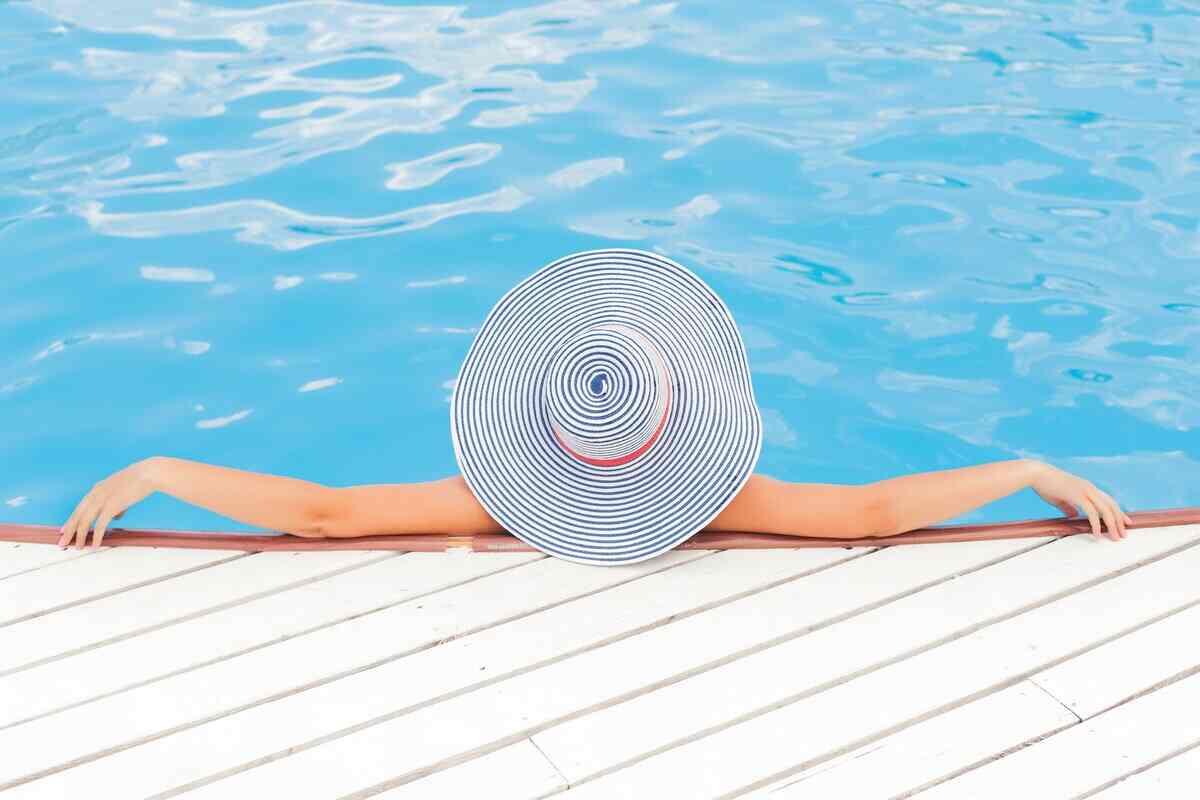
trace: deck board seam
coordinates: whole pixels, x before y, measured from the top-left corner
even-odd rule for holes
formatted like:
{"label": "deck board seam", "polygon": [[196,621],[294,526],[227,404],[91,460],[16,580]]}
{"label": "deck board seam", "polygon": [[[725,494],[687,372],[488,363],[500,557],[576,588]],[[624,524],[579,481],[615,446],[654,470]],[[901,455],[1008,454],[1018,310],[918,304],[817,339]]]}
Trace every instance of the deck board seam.
{"label": "deck board seam", "polygon": [[[890,797],[888,800],[906,800],[930,789],[955,779],[997,760],[1022,750],[1061,732],[1074,727],[1080,723],[1079,716],[1068,708],[1077,721],[1063,724],[1023,740],[1000,751],[959,767],[946,774]],[[1018,680],[1013,685],[1019,685],[1022,681]],[[1027,677],[1023,682],[1030,682]],[[1057,698],[1051,698],[1058,703]]]}
{"label": "deck board seam", "polygon": [[[1029,683],[1038,689],[1046,696],[1055,702],[1072,715],[1076,720],[1076,724],[1083,722],[1084,718],[1065,702],[1046,687],[1036,680],[1037,675],[1046,670],[1042,670],[1028,678]],[[1076,657],[1081,654],[1077,653],[1071,657]]]}
{"label": "deck board seam", "polygon": [[[1025,680],[1031,683],[1073,715],[1078,721],[1044,733],[957,771],[953,775],[947,776],[895,797],[890,800],[902,800],[979,768],[998,761],[1014,753],[1051,738],[1084,722],[1094,720],[1128,703],[1200,672],[1200,665],[1196,665],[1142,689],[1127,698],[1086,717],[1082,717],[1046,688],[1035,680],[1036,675],[1064,662],[1077,657],[1101,645],[1093,645],[1071,653],[1026,676]],[[1072,797],[1071,800],[1080,800],[1093,796],[1130,777],[1200,746],[1200,738],[1161,757]],[[1196,600],[1162,615],[1158,619],[1169,617],[1197,605]],[[1106,643],[1146,626],[1140,625],[1129,628],[1116,636],[1106,638]]]}
{"label": "deck board seam", "polygon": [[571,788],[571,784],[569,780],[558,766],[538,744],[529,735],[525,738],[537,751],[554,770],[562,782],[562,787],[554,792],[565,791]]}
{"label": "deck board seam", "polygon": [[[1106,645],[1196,607],[1200,604],[1200,598],[1158,614],[1122,630],[1070,655],[1069,659],[1074,658]],[[1092,719],[1111,710],[1185,678],[1200,671],[1200,663],[1154,683],[1117,702],[1085,716],[1081,716],[1064,703],[1062,704],[1082,721]],[[1056,665],[1049,665],[1030,676],[1030,682],[1057,701],[1062,702],[1051,690],[1041,684],[1038,677]]]}

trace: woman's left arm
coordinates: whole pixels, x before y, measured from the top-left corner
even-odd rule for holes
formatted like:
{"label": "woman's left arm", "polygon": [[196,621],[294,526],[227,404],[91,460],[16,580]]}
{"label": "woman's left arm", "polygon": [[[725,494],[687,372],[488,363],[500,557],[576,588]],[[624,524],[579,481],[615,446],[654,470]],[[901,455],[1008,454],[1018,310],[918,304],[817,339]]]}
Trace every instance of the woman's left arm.
{"label": "woman's left arm", "polygon": [[1070,517],[1081,511],[1088,518],[1094,537],[1105,535],[1114,541],[1125,538],[1127,525],[1133,523],[1114,498],[1083,478],[1036,459],[1023,458],[899,476],[878,481],[872,485],[885,496],[895,519],[895,533],[904,532],[957,516],[1025,488],[1031,488],[1044,500]]}
{"label": "woman's left arm", "polygon": [[792,483],[756,473],[705,530],[748,531],[802,536],[853,539],[891,536],[947,520],[1028,487],[1033,489],[1041,498],[1071,517],[1083,510],[1096,537],[1104,533],[1113,540],[1124,538],[1131,520],[1114,499],[1086,480],[1035,459],[1016,459],[898,476],[864,484]]}

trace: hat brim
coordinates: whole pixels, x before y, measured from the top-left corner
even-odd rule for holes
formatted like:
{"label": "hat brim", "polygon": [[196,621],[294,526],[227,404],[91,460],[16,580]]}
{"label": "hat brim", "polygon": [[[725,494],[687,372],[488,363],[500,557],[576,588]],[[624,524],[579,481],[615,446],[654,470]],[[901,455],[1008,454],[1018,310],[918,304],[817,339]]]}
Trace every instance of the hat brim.
{"label": "hat brim", "polygon": [[[457,463],[468,486],[485,510],[511,534],[544,553],[578,563],[611,565],[634,563],[655,557],[698,533],[730,503],[752,473],[762,448],[762,423],[753,392],[746,352],[735,321],[721,298],[689,269],[657,253],[632,248],[582,251],[546,264],[506,292],[485,318],[460,368],[451,401],[451,431]],[[558,347],[585,329],[615,321],[644,332],[661,350],[671,370],[671,411],[659,439],[643,456],[618,466],[594,466],[569,455],[554,438],[542,399],[544,377]]]}

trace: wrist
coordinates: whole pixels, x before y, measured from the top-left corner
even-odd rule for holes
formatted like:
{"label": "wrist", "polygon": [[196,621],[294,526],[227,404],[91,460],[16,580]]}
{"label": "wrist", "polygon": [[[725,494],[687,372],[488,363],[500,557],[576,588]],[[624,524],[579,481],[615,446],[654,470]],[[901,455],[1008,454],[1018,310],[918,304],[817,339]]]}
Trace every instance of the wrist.
{"label": "wrist", "polygon": [[1039,460],[1030,458],[1021,459],[1028,486],[1031,485],[1047,473],[1052,469],[1051,465]]}
{"label": "wrist", "polygon": [[169,470],[171,458],[164,456],[152,456],[142,461],[140,465],[143,479],[147,481],[153,491],[165,491],[167,484],[167,474]]}

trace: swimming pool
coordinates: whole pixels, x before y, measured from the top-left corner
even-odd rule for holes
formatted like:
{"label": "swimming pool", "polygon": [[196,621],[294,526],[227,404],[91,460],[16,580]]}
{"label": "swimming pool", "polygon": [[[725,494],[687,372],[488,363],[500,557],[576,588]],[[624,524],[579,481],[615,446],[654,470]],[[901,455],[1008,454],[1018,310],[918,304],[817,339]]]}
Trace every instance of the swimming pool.
{"label": "swimming pool", "polygon": [[[481,318],[506,289],[535,268],[575,250],[620,246],[654,249],[692,268],[725,298],[742,330],[767,431],[758,471],[794,481],[855,482],[1021,456],[1040,458],[1092,480],[1131,510],[1200,503],[1200,396],[1196,362],[1200,313],[1199,14],[1175,2],[782,4],[567,2],[427,6],[321,2],[279,4],[40,0],[0,5],[0,520],[61,524],[92,483],[146,455],[171,455],[339,485],[427,480],[456,471],[447,425],[452,382]],[[119,524],[135,527],[254,529],[160,495],[133,507]],[[1058,513],[1027,491],[953,520],[985,522]]]}

